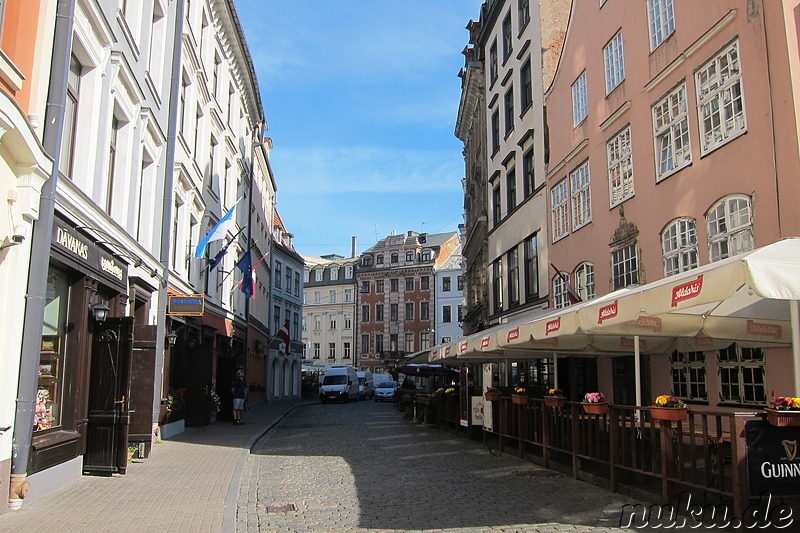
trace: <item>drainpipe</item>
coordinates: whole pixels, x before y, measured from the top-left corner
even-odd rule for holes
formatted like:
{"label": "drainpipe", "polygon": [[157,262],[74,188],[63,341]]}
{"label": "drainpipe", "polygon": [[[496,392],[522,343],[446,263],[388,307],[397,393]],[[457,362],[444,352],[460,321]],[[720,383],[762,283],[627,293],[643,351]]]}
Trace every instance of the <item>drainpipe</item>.
{"label": "drainpipe", "polygon": [[164,348],[166,325],[167,290],[170,272],[171,227],[173,200],[174,170],[178,122],[178,101],[181,88],[181,71],[182,39],[184,15],[184,1],[176,1],[175,25],[174,29],[172,67],[170,86],[169,117],[165,158],[165,170],[163,190],[161,239],[159,260],[163,268],[163,275],[160,281],[157,312],[157,326],[155,358],[152,424],[156,427],[159,416],[163,382]]}
{"label": "drainpipe", "polygon": [[29,275],[24,315],[22,343],[12,450],[9,509],[16,510],[20,508],[29,490],[29,484],[26,480],[33,430],[34,408],[38,382],[38,371],[46,294],[46,288],[54,217],[67,90],[67,82],[71,55],[75,0],[58,0],[53,45],[52,63],[45,116],[43,140],[43,147],[53,160],[53,169],[50,177],[43,186],[40,198],[39,217],[33,226]]}

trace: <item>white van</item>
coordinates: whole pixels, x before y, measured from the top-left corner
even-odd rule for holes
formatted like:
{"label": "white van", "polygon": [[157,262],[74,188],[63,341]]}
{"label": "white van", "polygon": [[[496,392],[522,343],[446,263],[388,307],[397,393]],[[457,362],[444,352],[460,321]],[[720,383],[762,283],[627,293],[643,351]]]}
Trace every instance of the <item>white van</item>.
{"label": "white van", "polygon": [[321,403],[334,402],[341,400],[346,402],[352,400],[357,401],[359,397],[359,383],[357,374],[354,366],[334,366],[328,369],[322,380],[319,391],[319,395]]}
{"label": "white van", "polygon": [[372,374],[370,371],[358,371],[357,373],[359,385],[359,399],[371,399],[374,395],[374,384]]}

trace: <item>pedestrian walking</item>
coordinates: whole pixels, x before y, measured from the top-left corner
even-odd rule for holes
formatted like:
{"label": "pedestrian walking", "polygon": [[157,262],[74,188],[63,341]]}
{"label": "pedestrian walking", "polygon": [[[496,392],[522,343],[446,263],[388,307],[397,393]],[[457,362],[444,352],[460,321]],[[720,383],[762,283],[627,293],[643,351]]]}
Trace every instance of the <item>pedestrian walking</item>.
{"label": "pedestrian walking", "polygon": [[237,370],[237,377],[233,382],[231,388],[233,399],[233,425],[240,425],[244,424],[241,417],[247,393],[244,370]]}

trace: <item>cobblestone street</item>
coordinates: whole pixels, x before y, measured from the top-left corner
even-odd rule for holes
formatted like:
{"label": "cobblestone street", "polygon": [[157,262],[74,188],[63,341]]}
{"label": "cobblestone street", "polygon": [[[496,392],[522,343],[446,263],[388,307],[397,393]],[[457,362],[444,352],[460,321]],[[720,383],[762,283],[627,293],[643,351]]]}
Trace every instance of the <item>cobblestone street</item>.
{"label": "cobblestone street", "polygon": [[243,470],[238,501],[236,530],[240,532],[385,532],[436,531],[473,532],[494,531],[515,532],[618,531],[622,506],[639,502],[562,475],[508,455],[493,453],[482,445],[439,429],[429,429],[404,419],[392,405],[367,402],[343,405],[308,405],[294,411],[255,445]]}

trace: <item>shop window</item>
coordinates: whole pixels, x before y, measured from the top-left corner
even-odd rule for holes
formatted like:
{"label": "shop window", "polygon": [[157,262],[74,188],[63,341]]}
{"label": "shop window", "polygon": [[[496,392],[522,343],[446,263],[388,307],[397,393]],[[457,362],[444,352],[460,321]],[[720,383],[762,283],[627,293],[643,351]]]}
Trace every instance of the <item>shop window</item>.
{"label": "shop window", "polygon": [[38,372],[37,396],[34,411],[34,430],[45,430],[62,425],[62,398],[64,382],[64,362],[69,288],[69,279],[66,273],[50,268],[48,273],[41,350]]}
{"label": "shop window", "polygon": [[673,378],[673,394],[684,399],[692,401],[708,401],[706,381],[705,358],[705,353],[701,351],[687,352],[682,352],[674,351],[671,357],[671,367]]}

